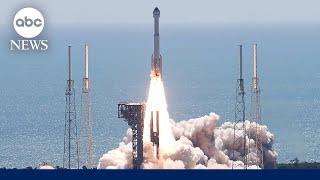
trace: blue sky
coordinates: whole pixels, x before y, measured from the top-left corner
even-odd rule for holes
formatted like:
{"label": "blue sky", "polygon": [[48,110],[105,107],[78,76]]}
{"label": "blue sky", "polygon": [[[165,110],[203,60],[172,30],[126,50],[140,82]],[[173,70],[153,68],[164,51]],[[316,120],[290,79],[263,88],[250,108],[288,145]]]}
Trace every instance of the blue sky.
{"label": "blue sky", "polygon": [[11,23],[11,18],[17,10],[25,6],[31,6],[39,8],[45,14],[45,18],[52,23],[85,23],[89,22],[94,23],[108,23],[113,22],[125,23],[130,22],[134,23],[139,22],[150,22],[152,15],[152,11],[155,6],[159,6],[161,13],[161,21],[171,23],[182,23],[186,22],[191,23],[320,23],[320,0],[85,0],[87,1],[79,0],[31,0],[27,1],[17,0],[8,0],[1,3],[0,10],[1,15],[0,23]]}

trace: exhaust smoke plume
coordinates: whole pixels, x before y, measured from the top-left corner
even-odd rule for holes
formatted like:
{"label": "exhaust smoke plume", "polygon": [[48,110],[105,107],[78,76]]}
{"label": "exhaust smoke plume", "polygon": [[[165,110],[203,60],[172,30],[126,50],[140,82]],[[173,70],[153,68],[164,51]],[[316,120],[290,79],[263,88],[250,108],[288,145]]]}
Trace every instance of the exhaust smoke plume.
{"label": "exhaust smoke plume", "polygon": [[[175,140],[172,147],[168,151],[162,152],[162,157],[158,160],[153,157],[153,148],[151,143],[147,142],[144,145],[144,159],[143,168],[163,168],[167,169],[174,168],[183,168],[190,169],[194,168],[203,169],[207,168],[218,169],[227,169],[232,167],[232,152],[234,132],[233,131],[234,125],[230,122],[226,122],[217,128],[216,125],[220,117],[214,113],[209,114],[199,118],[182,121],[175,123],[171,120],[172,126],[172,130]],[[131,129],[128,129],[127,133],[122,142],[120,142],[119,147],[103,155],[99,162],[98,169],[108,169],[112,168],[123,169],[132,168],[132,159],[131,155],[132,151],[131,136]],[[263,125],[257,125],[261,127],[262,140],[264,152],[264,164],[265,168],[274,168],[276,162],[277,154],[272,148],[274,136],[269,132],[267,127]],[[243,158],[242,154],[243,146],[242,144],[236,144],[236,159],[237,167],[241,167]],[[254,152],[255,134],[253,134],[256,127],[254,123],[249,128],[249,121],[246,121],[248,131],[252,131],[252,137],[247,137],[250,141],[251,152]],[[257,158],[256,153],[252,153],[248,155],[249,157],[249,162]],[[236,134],[236,138],[243,138],[243,132],[237,130]],[[248,168],[258,168],[253,165]],[[236,141],[240,143],[244,141]]]}
{"label": "exhaust smoke plume", "polygon": [[[243,130],[237,130],[235,138],[240,140],[235,145],[235,156],[233,160],[234,124],[231,122],[225,122],[220,126],[216,126],[220,116],[214,113],[198,118],[176,122],[169,118],[162,79],[155,77],[151,77],[149,93],[145,114],[144,125],[144,161],[141,168],[149,169],[154,168],[175,169],[179,168],[186,169],[204,169],[208,168],[219,169],[225,169],[232,168],[232,163],[238,164],[234,167],[240,168],[244,166],[243,159],[243,141],[239,139],[247,138],[246,149],[250,149],[248,156],[248,164],[255,164],[257,158],[255,144],[256,131],[257,126],[261,128],[262,143],[264,152],[264,168],[274,168],[276,162],[277,154],[272,148],[274,138],[273,134],[269,132],[266,126],[253,123],[246,121],[245,124],[250,135],[245,137]],[[127,134],[119,144],[118,148],[111,150],[102,156],[99,161],[98,169],[129,169],[133,167],[132,162],[132,130],[128,129]],[[154,150],[153,145],[150,141],[150,111],[159,111],[160,145],[160,156],[158,160],[154,155]],[[259,168],[253,165],[247,168]]]}

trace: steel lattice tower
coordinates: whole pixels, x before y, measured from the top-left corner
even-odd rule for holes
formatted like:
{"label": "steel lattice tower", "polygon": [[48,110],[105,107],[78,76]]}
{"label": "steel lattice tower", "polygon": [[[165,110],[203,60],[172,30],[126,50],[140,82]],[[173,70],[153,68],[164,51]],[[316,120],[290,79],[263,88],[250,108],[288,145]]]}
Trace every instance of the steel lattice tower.
{"label": "steel lattice tower", "polygon": [[[244,82],[242,76],[242,45],[239,45],[240,55],[239,57],[240,63],[239,62],[240,75],[239,79],[237,81],[236,95],[235,116],[234,129],[233,150],[233,158],[232,169],[236,168],[237,164],[235,164],[235,161],[238,160],[235,156],[236,154],[236,149],[238,149],[239,144],[243,146],[244,147],[240,147],[240,152],[239,152],[243,158],[242,160],[244,164],[244,169],[247,169],[247,164],[248,166],[247,159],[248,152],[247,148],[247,144],[246,140],[247,136],[245,121],[245,102],[244,97],[245,93],[244,88]],[[243,138],[236,136],[239,132],[243,133]]]}
{"label": "steel lattice tower", "polygon": [[253,62],[254,68],[252,82],[252,86],[251,103],[252,107],[251,111],[252,115],[251,115],[252,120],[255,130],[255,144],[256,148],[257,162],[253,163],[263,169],[264,168],[263,157],[262,137],[261,134],[261,128],[259,124],[261,125],[262,121],[261,120],[261,110],[260,97],[260,93],[259,80],[257,70],[257,44],[253,44],[253,54],[254,64]]}
{"label": "steel lattice tower", "polygon": [[81,109],[80,130],[80,162],[81,166],[85,166],[85,167],[90,169],[93,168],[93,142],[92,127],[92,123],[91,102],[91,96],[89,84],[88,66],[88,47],[89,46],[85,45],[85,74],[83,80],[83,84],[81,100]]}
{"label": "steel lattice tower", "polygon": [[144,120],[145,104],[143,103],[119,103],[118,106],[118,118],[124,118],[125,120],[131,128],[132,130],[132,158],[133,168],[136,169],[140,169],[143,162],[143,140]]}
{"label": "steel lattice tower", "polygon": [[68,46],[68,74],[67,85],[65,94],[66,98],[65,117],[65,122],[64,143],[64,148],[63,167],[66,168],[70,169],[75,168],[79,168],[79,158],[78,143],[77,130],[76,115],[75,98],[74,81],[72,80],[71,65],[71,46]]}

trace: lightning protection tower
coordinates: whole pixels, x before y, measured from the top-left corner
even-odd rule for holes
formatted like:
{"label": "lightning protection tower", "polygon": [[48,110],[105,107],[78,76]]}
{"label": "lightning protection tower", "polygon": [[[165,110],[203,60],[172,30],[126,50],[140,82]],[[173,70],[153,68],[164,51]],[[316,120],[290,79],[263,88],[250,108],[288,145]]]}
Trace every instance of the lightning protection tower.
{"label": "lightning protection tower", "polygon": [[63,167],[66,168],[70,169],[79,168],[79,158],[78,143],[77,130],[76,115],[75,98],[74,81],[72,80],[71,65],[71,46],[68,46],[68,74],[67,85],[65,94],[66,98],[65,115],[65,121],[64,142],[64,148]]}
{"label": "lightning protection tower", "polygon": [[252,125],[254,125],[255,131],[255,137],[256,154],[257,156],[256,161],[258,162],[254,162],[257,167],[264,168],[263,159],[262,137],[261,134],[261,128],[259,124],[261,125],[262,121],[261,120],[261,110],[260,97],[260,93],[259,80],[257,70],[257,44],[254,44],[253,47],[253,69],[254,67],[252,82],[251,104],[251,110]]}
{"label": "lightning protection tower", "polygon": [[[242,75],[242,45],[239,45],[239,56],[240,64],[239,62],[240,75],[238,81],[237,79],[236,97],[235,114],[234,131],[233,146],[233,150],[232,154],[233,158],[232,169],[237,168],[238,164],[238,163],[235,162],[238,160],[242,160],[244,164],[244,169],[247,169],[247,155],[248,153],[246,140],[247,136],[245,121],[245,102],[244,97],[245,93],[244,88],[244,83]],[[242,159],[239,159],[239,157],[242,157]]]}
{"label": "lightning protection tower", "polygon": [[93,142],[92,127],[92,123],[91,102],[91,96],[89,84],[88,63],[88,47],[89,46],[85,45],[85,56],[84,60],[85,64],[84,73],[83,84],[81,100],[81,109],[80,130],[80,142],[79,140],[80,146],[80,165],[87,168],[92,169],[93,167]]}

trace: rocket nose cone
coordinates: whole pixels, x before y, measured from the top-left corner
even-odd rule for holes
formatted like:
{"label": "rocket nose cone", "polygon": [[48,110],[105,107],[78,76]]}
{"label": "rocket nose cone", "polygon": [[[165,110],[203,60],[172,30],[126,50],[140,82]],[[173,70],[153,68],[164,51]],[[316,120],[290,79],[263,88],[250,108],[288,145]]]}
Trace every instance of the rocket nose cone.
{"label": "rocket nose cone", "polygon": [[159,11],[158,7],[156,7],[153,12],[153,16],[160,16],[160,9]]}

